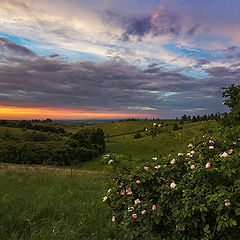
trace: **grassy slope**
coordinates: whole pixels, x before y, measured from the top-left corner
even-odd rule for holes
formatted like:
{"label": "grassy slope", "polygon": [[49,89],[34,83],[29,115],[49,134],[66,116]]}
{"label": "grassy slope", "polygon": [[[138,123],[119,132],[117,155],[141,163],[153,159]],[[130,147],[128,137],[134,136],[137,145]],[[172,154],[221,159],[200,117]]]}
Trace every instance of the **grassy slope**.
{"label": "grassy slope", "polygon": [[[0,163],[0,240],[11,239],[15,240],[22,239],[96,239],[103,240],[108,238],[108,224],[111,224],[111,212],[101,200],[106,190],[105,184],[109,176],[106,172],[110,171],[109,167],[102,166],[98,158],[82,164],[80,170],[74,169],[72,176],[70,170],[65,168],[57,169],[36,168],[16,166],[10,169]],[[126,122],[102,124],[94,127],[101,127],[109,136],[126,133],[126,135],[108,138],[106,140],[108,151],[127,155],[131,154],[135,159],[148,159],[153,156],[160,155],[164,156],[172,151],[177,152],[182,150],[180,144],[185,147],[188,143],[194,132],[199,130],[200,123],[183,124],[183,130],[176,131],[175,134],[181,134],[181,138],[174,138],[165,134],[161,134],[153,140],[143,132],[143,138],[138,139],[134,139],[134,134],[127,134],[130,132],[138,131],[146,127],[152,126],[152,121],[143,122]],[[21,138],[25,131],[18,129],[8,128],[9,132]],[[81,128],[69,125],[69,129],[76,131]],[[6,131],[6,128],[0,126],[0,136]],[[168,121],[170,129],[175,121]],[[153,151],[154,147],[156,150],[155,154]]]}
{"label": "grassy slope", "polygon": [[72,176],[70,170],[64,169],[54,169],[23,167],[17,166],[10,169],[6,169],[6,165],[2,165],[0,172],[0,240],[14,239],[18,240],[23,239],[97,239],[107,239],[107,224],[110,223],[111,215],[110,211],[102,201],[103,190],[105,192],[105,181],[110,176],[98,172],[80,171],[74,170]]}
{"label": "grassy slope", "polygon": [[[174,136],[164,133],[163,133],[152,139],[146,132],[142,132],[142,138],[138,139],[134,139],[134,134],[127,134],[123,136],[110,137],[106,139],[107,151],[121,154],[130,155],[136,159],[144,159],[146,160],[155,156],[165,156],[171,153],[175,153],[183,151],[189,143],[189,141],[194,134],[199,131],[201,124],[200,122],[194,123],[184,124],[182,130],[175,131],[173,132]],[[132,122],[127,124],[126,122],[125,131],[132,131],[140,129],[147,124],[144,122]],[[113,123],[109,128],[105,127],[106,131],[105,132],[109,134],[109,136],[119,133],[121,128],[122,123]],[[174,124],[174,121],[168,121],[169,126],[164,128],[172,129],[172,125]],[[152,126],[152,122],[148,122],[148,127]],[[214,124],[213,122],[209,124]]]}

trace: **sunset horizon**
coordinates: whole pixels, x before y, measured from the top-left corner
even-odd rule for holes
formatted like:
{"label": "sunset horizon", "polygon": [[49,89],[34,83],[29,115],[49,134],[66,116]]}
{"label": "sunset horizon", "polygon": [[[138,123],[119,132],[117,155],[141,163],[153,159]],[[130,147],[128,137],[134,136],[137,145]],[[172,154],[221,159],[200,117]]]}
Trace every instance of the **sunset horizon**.
{"label": "sunset horizon", "polygon": [[167,118],[172,119],[186,114],[199,115],[228,111],[227,107],[222,104],[222,88],[230,85],[239,83],[240,71],[240,32],[239,28],[240,16],[237,10],[240,6],[240,1],[194,1],[187,0],[177,1],[156,0],[110,1],[53,0],[49,1],[17,0],[1,0],[0,16],[0,119],[53,118],[69,119],[86,118],[156,118]]}

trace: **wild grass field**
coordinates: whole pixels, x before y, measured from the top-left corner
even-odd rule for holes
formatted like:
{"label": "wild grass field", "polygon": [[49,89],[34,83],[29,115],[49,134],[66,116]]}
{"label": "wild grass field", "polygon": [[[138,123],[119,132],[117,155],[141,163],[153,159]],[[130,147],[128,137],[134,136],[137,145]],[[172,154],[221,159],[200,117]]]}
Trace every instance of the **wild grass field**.
{"label": "wild grass field", "polygon": [[[42,167],[30,165],[22,165],[0,164],[0,240],[10,239],[15,240],[35,239],[33,240],[64,239],[68,240],[75,239],[98,239],[100,240],[111,239],[110,230],[112,214],[109,208],[103,203],[102,199],[107,189],[107,182],[112,176],[111,170],[110,166],[103,166],[100,161],[100,157],[97,157],[76,167]],[[102,128],[107,136],[106,140],[106,152],[122,154],[137,160],[146,161],[154,156],[165,156],[171,153],[176,153],[185,149],[190,139],[199,129],[202,122],[184,124],[182,130],[175,131],[171,134],[163,133],[154,138],[142,129],[152,127],[153,121],[137,121],[135,122],[119,122],[102,124],[95,126],[89,126],[90,128],[97,127]],[[7,132],[14,136],[20,138],[25,136],[26,132],[31,132],[31,130],[24,131],[20,129],[0,127],[0,138],[3,140]],[[168,125],[165,128],[171,129],[175,121],[167,121]],[[137,139],[134,138],[135,133],[141,131],[142,138]],[[76,131],[76,126],[72,126],[68,125],[68,130]],[[209,124],[214,126],[215,122],[213,121]]]}
{"label": "wild grass field", "polygon": [[110,176],[106,173],[99,171],[75,170],[56,168],[37,167],[14,165],[1,165],[0,174],[0,240],[20,240],[35,239],[35,240],[46,239],[108,239],[108,224],[110,223],[111,215],[110,211],[102,201],[102,196],[105,189],[105,183]]}

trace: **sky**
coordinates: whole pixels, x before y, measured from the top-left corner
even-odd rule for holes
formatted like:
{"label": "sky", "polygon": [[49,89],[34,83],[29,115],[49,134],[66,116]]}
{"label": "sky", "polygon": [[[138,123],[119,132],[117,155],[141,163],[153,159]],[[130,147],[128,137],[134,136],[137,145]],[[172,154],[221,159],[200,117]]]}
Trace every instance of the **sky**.
{"label": "sky", "polygon": [[240,0],[91,0],[1,0],[0,5],[0,119],[64,119],[149,118],[175,118],[184,115],[200,115],[228,111],[222,103],[222,87],[226,87],[232,84],[240,84]]}

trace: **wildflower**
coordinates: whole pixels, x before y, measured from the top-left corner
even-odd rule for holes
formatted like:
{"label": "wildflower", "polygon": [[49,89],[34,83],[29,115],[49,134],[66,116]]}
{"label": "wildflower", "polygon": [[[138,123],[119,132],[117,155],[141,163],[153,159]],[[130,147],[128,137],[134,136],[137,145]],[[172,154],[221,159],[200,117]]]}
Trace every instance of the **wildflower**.
{"label": "wildflower", "polygon": [[137,214],[132,214],[132,217],[136,219],[137,218]]}
{"label": "wildflower", "polygon": [[130,188],[126,190],[127,194],[130,195],[132,194],[131,188]]}
{"label": "wildflower", "polygon": [[190,157],[192,157],[194,156],[190,153],[185,154]]}
{"label": "wildflower", "polygon": [[189,153],[194,154],[195,154],[195,151],[192,151]]}
{"label": "wildflower", "polygon": [[139,198],[138,200],[137,198],[134,202],[135,204],[139,204],[140,202]]}
{"label": "wildflower", "polygon": [[223,200],[225,201],[225,206],[227,206],[227,207],[231,205],[230,200],[228,199]]}
{"label": "wildflower", "polygon": [[158,127],[161,127],[161,124],[158,124]]}
{"label": "wildflower", "polygon": [[175,163],[175,159],[172,159],[170,163],[173,165]]}
{"label": "wildflower", "polygon": [[128,212],[130,212],[134,210],[134,207],[128,207]]}
{"label": "wildflower", "polygon": [[188,146],[189,148],[193,148],[193,144],[191,142]]}
{"label": "wildflower", "polygon": [[108,189],[107,193],[110,193],[111,191],[111,189]]}
{"label": "wildflower", "polygon": [[112,159],[108,161],[108,164],[110,164],[114,161]]}
{"label": "wildflower", "polygon": [[112,216],[112,222],[115,222],[115,216]]}
{"label": "wildflower", "polygon": [[123,196],[125,194],[125,190],[121,190],[120,192],[121,193],[119,194]]}
{"label": "wildflower", "polygon": [[158,169],[162,166],[158,165],[153,168]]}
{"label": "wildflower", "polygon": [[153,211],[157,210],[156,209],[156,205],[153,205],[152,208]]}
{"label": "wildflower", "polygon": [[153,123],[153,126],[156,126],[156,123]]}
{"label": "wildflower", "polygon": [[149,168],[150,167],[145,167],[143,168],[147,171]]}
{"label": "wildflower", "polygon": [[228,152],[228,154],[232,154],[233,153],[233,149],[230,149]]}
{"label": "wildflower", "polygon": [[145,128],[145,131],[149,130],[147,129],[149,128]]}
{"label": "wildflower", "polygon": [[146,210],[144,210],[141,212],[143,216],[144,215],[146,214]]}
{"label": "wildflower", "polygon": [[157,159],[157,157],[154,157],[151,159],[156,161]]}
{"label": "wildflower", "polygon": [[214,149],[214,146],[209,146],[209,149]]}
{"label": "wildflower", "polygon": [[178,156],[182,156],[184,154],[182,153],[178,153]]}
{"label": "wildflower", "polygon": [[140,182],[140,180],[136,180],[136,183],[139,184]]}
{"label": "wildflower", "polygon": [[233,142],[234,145],[238,144],[236,143],[238,142]]}
{"label": "wildflower", "polygon": [[103,157],[106,158],[111,157],[109,156],[111,155],[107,154]]}
{"label": "wildflower", "polygon": [[221,155],[219,156],[221,157],[227,157],[228,155],[229,154],[225,152]]}
{"label": "wildflower", "polygon": [[103,201],[106,201],[107,200],[107,196],[105,196],[104,198],[103,196]]}
{"label": "wildflower", "polygon": [[195,169],[195,165],[191,165],[190,169],[191,167],[191,169]]}
{"label": "wildflower", "polygon": [[207,163],[206,166],[206,168],[210,168],[210,163]]}
{"label": "wildflower", "polygon": [[174,181],[173,181],[170,186],[172,189],[176,187],[176,185]]}

